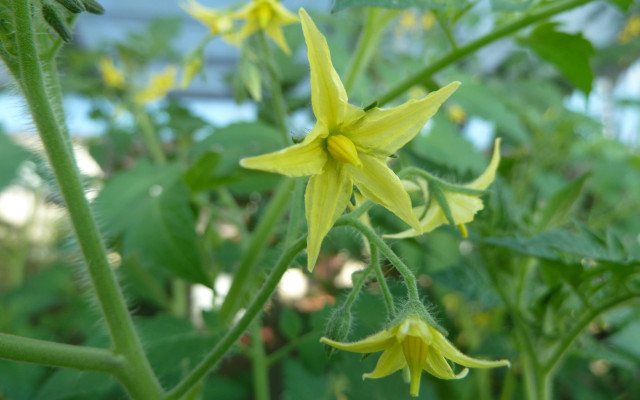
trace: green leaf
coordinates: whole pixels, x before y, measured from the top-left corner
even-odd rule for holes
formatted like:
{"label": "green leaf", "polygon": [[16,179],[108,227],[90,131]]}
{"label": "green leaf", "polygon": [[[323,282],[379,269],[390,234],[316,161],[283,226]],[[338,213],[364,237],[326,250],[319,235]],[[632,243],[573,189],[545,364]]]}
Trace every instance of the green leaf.
{"label": "green leaf", "polygon": [[491,0],[491,6],[494,11],[522,11],[528,9],[532,4],[534,0]]}
{"label": "green leaf", "polygon": [[200,156],[200,157],[183,175],[183,179],[190,189],[195,192],[200,191],[204,191],[212,189],[220,185],[225,183],[225,180],[217,177],[216,175],[216,171],[221,159],[221,154],[216,151],[208,151]]}
{"label": "green leaf", "polygon": [[532,32],[528,38],[523,38],[519,40],[520,43],[527,46],[533,50],[538,56],[554,65],[567,79],[579,89],[585,93],[590,93],[594,76],[589,60],[595,53],[592,44],[580,34],[570,34],[556,30],[557,23],[548,23],[539,26]]}
{"label": "green leaf", "polygon": [[301,333],[302,329],[302,321],[299,315],[293,310],[289,308],[283,308],[282,312],[280,316],[279,325],[280,330],[287,338],[292,339],[296,337]]}
{"label": "green leaf", "polygon": [[136,168],[119,174],[105,185],[95,202],[96,211],[108,235],[123,237],[123,257],[138,255],[142,264],[149,268],[164,268],[185,279],[211,286],[211,278],[201,261],[195,229],[195,218],[190,206],[190,192],[184,183],[179,179],[180,169],[176,164],[162,167],[141,163]]}
{"label": "green leaf", "polygon": [[[283,400],[324,400],[329,398],[328,393],[327,379],[325,375],[315,375],[306,370],[303,365],[294,360],[287,359],[284,363],[283,369],[284,377],[284,391]],[[320,357],[325,357],[321,353]],[[321,347],[316,344],[316,346]]]}
{"label": "green leaf", "polygon": [[536,227],[536,231],[540,232],[550,228],[556,227],[566,221],[573,206],[579,198],[587,178],[590,176],[586,173],[555,193],[546,201],[544,206],[540,212]]}
{"label": "green leaf", "polygon": [[634,0],[607,0],[611,3],[617,7],[624,12],[628,12],[630,7],[633,3]]}
{"label": "green leaf", "polygon": [[30,153],[24,148],[16,144],[7,136],[0,132],[0,190],[9,185],[16,176],[17,171],[22,162],[29,159]]}
{"label": "green leaf", "polygon": [[335,0],[331,11],[335,13],[344,9],[363,6],[378,7],[396,9],[400,9],[417,8],[426,10],[427,9],[444,9],[448,7],[462,8],[467,2],[463,0]]}
{"label": "green leaf", "polygon": [[115,389],[116,383],[114,379],[105,374],[94,372],[80,371],[65,369],[61,369],[54,372],[41,388],[36,396],[36,400],[58,400],[84,398],[105,399],[107,393]]}

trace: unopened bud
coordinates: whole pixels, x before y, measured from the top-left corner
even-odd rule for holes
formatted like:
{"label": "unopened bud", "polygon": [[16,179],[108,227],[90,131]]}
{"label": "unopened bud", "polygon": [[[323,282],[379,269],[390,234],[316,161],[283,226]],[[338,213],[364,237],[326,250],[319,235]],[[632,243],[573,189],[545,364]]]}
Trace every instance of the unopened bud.
{"label": "unopened bud", "polygon": [[101,4],[94,0],[81,0],[83,4],[85,9],[90,13],[95,14],[103,14],[105,11],[104,7]]}
{"label": "unopened bud", "polygon": [[84,5],[78,0],[56,0],[57,3],[61,5],[69,11],[76,14],[85,11]]}
{"label": "unopened bud", "polygon": [[[333,312],[325,328],[325,337],[332,340],[342,342],[346,339],[350,331],[352,320],[352,316],[350,310],[345,307],[338,307]],[[325,351],[327,356],[331,356],[336,349],[325,344]]]}
{"label": "unopened bud", "polygon": [[45,20],[50,27],[54,29],[60,38],[64,41],[68,43],[72,40],[72,35],[68,27],[59,13],[56,7],[46,2],[42,2],[42,13]]}

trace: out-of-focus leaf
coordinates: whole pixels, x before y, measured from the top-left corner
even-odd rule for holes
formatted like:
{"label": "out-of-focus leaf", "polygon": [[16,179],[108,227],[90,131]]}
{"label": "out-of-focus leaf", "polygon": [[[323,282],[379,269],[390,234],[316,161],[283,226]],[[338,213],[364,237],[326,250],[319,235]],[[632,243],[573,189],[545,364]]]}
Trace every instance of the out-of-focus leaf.
{"label": "out-of-focus leaf", "polygon": [[287,338],[291,339],[297,337],[301,333],[302,329],[302,321],[299,315],[293,310],[289,308],[283,308],[280,318],[279,324],[280,330],[284,333]]}
{"label": "out-of-focus leaf", "polygon": [[201,261],[195,230],[195,218],[190,207],[190,193],[185,184],[178,179],[180,172],[179,166],[175,165],[160,167],[140,163],[135,169],[121,173],[107,183],[95,201],[96,213],[103,223],[104,229],[112,236],[123,236],[124,257],[137,254],[145,266],[166,268],[178,276],[189,280],[211,286],[211,278]]}
{"label": "out-of-focus leaf", "polygon": [[205,381],[202,391],[202,399],[213,399],[236,400],[244,400],[250,397],[251,393],[250,390],[250,386],[243,383],[238,380],[234,380],[219,376],[213,376]]}
{"label": "out-of-focus leaf", "polygon": [[584,174],[555,193],[548,199],[540,212],[539,218],[536,225],[536,230],[539,232],[555,227],[566,221],[573,206],[579,198],[587,178],[590,174]]}
{"label": "out-of-focus leaf", "polygon": [[18,363],[14,361],[0,360],[0,393],[9,399],[16,400],[28,400],[33,399],[34,394],[37,390],[40,383],[47,371],[45,367],[32,364]]}
{"label": "out-of-focus leaf", "polygon": [[528,138],[527,129],[518,115],[510,108],[510,99],[502,96],[486,85],[470,82],[466,82],[456,91],[456,100],[465,110],[471,116],[477,116],[494,123],[498,129],[497,135],[507,137],[519,143],[527,142]]}
{"label": "out-of-focus leaf", "polygon": [[634,0],[607,0],[611,3],[616,6],[621,10],[624,12],[627,12],[632,4]]}
{"label": "out-of-focus leaf", "polygon": [[432,119],[433,125],[428,134],[424,135],[420,134],[413,139],[410,143],[410,148],[419,156],[429,161],[456,171],[460,173],[475,172],[481,172],[486,163],[484,158],[481,153],[477,151],[469,141],[458,133],[454,125],[448,119],[438,114]]}
{"label": "out-of-focus leaf", "polygon": [[66,369],[60,369],[53,373],[40,389],[36,397],[37,400],[57,400],[81,398],[106,399],[106,395],[114,389],[117,384],[114,379],[107,375],[102,373],[81,371]]}
{"label": "out-of-focus leaf", "polygon": [[330,398],[330,394],[327,389],[327,380],[326,375],[315,375],[309,372],[299,363],[288,358],[284,363],[283,371],[284,375],[284,391],[283,400],[324,400]]}
{"label": "out-of-focus leaf", "polygon": [[547,23],[538,27],[526,38],[519,39],[520,43],[529,47],[539,56],[552,64],[572,83],[579,89],[585,93],[590,93],[594,76],[588,59],[595,54],[593,47],[590,42],[580,34],[569,34],[564,32],[556,31],[557,23]]}
{"label": "out-of-focus leaf", "polygon": [[30,153],[24,148],[16,144],[7,136],[0,131],[0,191],[6,186],[10,184],[12,180],[16,177],[17,170],[21,163],[29,158]]}
{"label": "out-of-focus leaf", "polygon": [[464,0],[335,0],[331,12],[337,12],[349,8],[363,6],[377,7],[399,9],[415,8],[426,9],[443,9],[450,6],[455,7],[461,7],[468,3]]}
{"label": "out-of-focus leaf", "polygon": [[199,159],[182,175],[185,182],[193,192],[210,190],[226,182],[225,180],[216,176],[216,170],[221,158],[221,153],[214,151],[210,151],[201,155]]}
{"label": "out-of-focus leaf", "polygon": [[532,4],[534,0],[491,0],[491,6],[494,11],[522,11],[528,9]]}

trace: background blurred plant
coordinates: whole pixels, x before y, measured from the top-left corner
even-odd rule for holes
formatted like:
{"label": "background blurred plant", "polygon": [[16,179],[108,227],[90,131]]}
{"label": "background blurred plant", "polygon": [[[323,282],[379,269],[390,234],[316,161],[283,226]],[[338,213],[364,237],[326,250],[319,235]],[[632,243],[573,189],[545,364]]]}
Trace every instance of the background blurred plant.
{"label": "background blurred plant", "polygon": [[[456,228],[443,225],[428,235],[389,242],[391,248],[415,272],[422,295],[438,307],[436,313],[454,345],[475,357],[510,359],[512,369],[475,370],[461,381],[422,380],[420,398],[499,399],[635,399],[640,391],[640,322],[637,298],[640,293],[640,186],[638,60],[640,53],[637,24],[640,3],[627,0],[595,1],[446,1],[405,2],[408,7],[384,0],[335,0],[334,13],[311,13],[329,42],[334,63],[355,105],[398,104],[456,80],[464,83],[420,135],[399,152],[393,168],[420,167],[450,181],[469,182],[488,166],[492,138],[502,137],[502,159],[497,176],[464,239]],[[33,93],[24,68],[24,22],[31,15],[46,95],[64,138],[66,130],[62,92],[82,96],[91,106],[90,117],[103,128],[100,137],[72,137],[83,183],[106,244],[106,261],[122,285],[152,371],[140,380],[157,378],[163,388],[187,388],[185,398],[384,399],[409,393],[400,375],[362,382],[360,374],[374,370],[375,360],[338,352],[328,359],[319,340],[331,315],[343,315],[345,301],[350,298],[346,341],[355,341],[382,329],[387,321],[385,291],[399,300],[405,292],[399,274],[383,256],[378,270],[362,277],[371,253],[351,228],[335,228],[328,234],[313,275],[306,273],[303,249],[303,182],[238,167],[238,159],[277,150],[305,135],[310,117],[308,71],[301,29],[297,24],[283,28],[291,58],[258,32],[242,42],[227,88],[238,102],[256,104],[256,118],[217,127],[195,111],[178,86],[199,85],[203,75],[213,80],[206,46],[224,39],[208,30],[190,49],[174,48],[173,40],[181,30],[180,18],[152,20],[146,29],[88,49],[73,41],[73,23],[87,11],[102,12],[96,2],[0,0],[0,53],[9,75],[18,78],[1,93]],[[109,323],[101,314],[73,232],[63,198],[41,146],[31,136],[2,132],[0,142],[0,357],[24,359],[8,350],[9,335],[110,349]],[[0,399],[126,399],[123,387],[107,374],[0,360]],[[372,207],[365,216],[384,235],[407,228],[381,207]],[[241,315],[259,315],[258,297],[270,271],[283,273],[277,292],[254,323]],[[229,349],[216,370],[197,385],[184,380],[200,361],[218,359]],[[148,84],[166,67],[165,85]],[[608,36],[592,27],[614,25]],[[600,114],[589,112],[600,103]]]}

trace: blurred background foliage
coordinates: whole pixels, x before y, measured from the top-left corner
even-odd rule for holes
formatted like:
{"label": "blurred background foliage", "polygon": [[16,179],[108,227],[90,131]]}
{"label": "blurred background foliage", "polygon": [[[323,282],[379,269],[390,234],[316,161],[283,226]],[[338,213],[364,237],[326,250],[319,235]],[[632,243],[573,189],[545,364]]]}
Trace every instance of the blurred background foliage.
{"label": "blurred background foliage", "polygon": [[[416,272],[423,292],[456,345],[472,356],[511,359],[512,369],[474,370],[462,381],[443,381],[423,376],[421,399],[523,399],[523,347],[529,343],[543,357],[556,357],[553,399],[636,399],[640,393],[640,274],[640,3],[631,1],[598,2],[520,31],[451,65],[405,95],[414,98],[455,79],[464,83],[419,136],[401,151],[394,167],[413,165],[464,183],[486,168],[492,137],[503,137],[503,160],[483,210],[469,227],[468,240],[447,226],[419,238],[392,242],[393,248]],[[225,76],[227,94],[242,104],[256,104],[255,118],[215,126],[192,107],[189,96],[177,89],[164,99],[138,107],[131,105],[131,87],[143,88],[159,65],[180,65],[190,49],[176,48],[172,40],[181,32],[181,17],[151,20],[145,28],[89,47],[73,42],[62,50],[59,67],[65,94],[89,103],[88,117],[102,128],[97,136],[85,136],[71,127],[90,197],[155,372],[167,388],[176,383],[214,345],[224,330],[218,311],[248,240],[281,176],[240,169],[238,159],[282,147],[268,96],[259,104],[250,99],[266,85],[254,42],[237,52],[234,71]],[[33,136],[3,130],[0,137],[0,332],[68,343],[108,347],[108,337],[85,281],[60,197]],[[247,334],[191,398],[253,399],[251,361],[260,350],[268,365],[272,399],[388,399],[409,396],[400,374],[363,382],[360,375],[373,369],[376,359],[338,353],[328,359],[318,341],[333,305],[340,302],[350,285],[350,275],[368,260],[360,238],[344,228],[336,228],[328,236],[317,268],[309,275],[302,255],[286,275],[258,325]],[[388,20],[372,60],[350,89],[351,103],[364,105],[435,60],[479,36],[552,2],[539,0],[443,1],[336,0],[332,10],[310,10],[329,42],[336,70],[345,73],[366,19],[369,5],[392,6]],[[99,374],[49,368],[0,360],[0,398],[15,400],[45,399],[117,399],[126,396],[111,378]],[[312,125],[304,41],[298,25],[284,29],[293,57],[273,48],[296,138],[302,138]],[[355,325],[348,340],[357,340],[384,327],[385,313],[377,282],[372,278],[354,306]],[[283,249],[287,223],[283,218],[251,276],[250,287],[257,288]],[[113,88],[104,84],[97,64],[109,56],[124,72],[128,88]],[[140,133],[146,129],[159,133],[166,162],[153,164]],[[385,234],[404,229],[399,222],[378,206],[369,212],[374,225]],[[384,266],[393,292],[401,298],[402,286],[392,266]],[[557,345],[575,334],[576,342],[567,353],[558,354]],[[206,66],[210,59],[194,85],[211,75]],[[523,340],[516,327],[524,328],[530,336]],[[205,113],[227,112],[210,105]],[[0,93],[9,96],[13,90],[10,83]]]}

